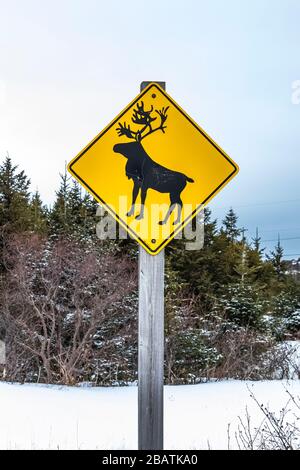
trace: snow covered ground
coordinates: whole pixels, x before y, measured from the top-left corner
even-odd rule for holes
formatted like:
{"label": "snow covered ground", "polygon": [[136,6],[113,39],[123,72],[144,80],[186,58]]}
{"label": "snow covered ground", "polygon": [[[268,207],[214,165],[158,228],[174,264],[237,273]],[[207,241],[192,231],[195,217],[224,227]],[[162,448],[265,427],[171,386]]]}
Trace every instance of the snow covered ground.
{"label": "snow covered ground", "polygon": [[[137,445],[137,387],[133,386],[116,388],[98,388],[11,384],[0,382],[0,449],[135,449]],[[238,425],[238,416],[245,417],[246,405],[254,426],[260,424],[263,417],[261,411],[251,398],[247,385],[255,395],[259,402],[269,406],[271,410],[278,412],[286,403],[288,399],[286,388],[295,396],[300,396],[300,380],[292,380],[288,382],[282,381],[244,382],[240,381],[227,381],[187,386],[165,386],[165,449],[228,449],[227,427],[230,423],[231,435],[231,449],[237,446],[233,435]]]}

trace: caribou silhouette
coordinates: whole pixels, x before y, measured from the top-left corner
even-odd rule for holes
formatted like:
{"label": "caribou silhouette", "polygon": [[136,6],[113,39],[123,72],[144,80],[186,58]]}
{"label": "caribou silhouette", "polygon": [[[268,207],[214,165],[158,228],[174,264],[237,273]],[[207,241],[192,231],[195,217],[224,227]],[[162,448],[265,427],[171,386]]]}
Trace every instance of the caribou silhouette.
{"label": "caribou silhouette", "polygon": [[128,178],[133,180],[132,204],[127,216],[134,216],[135,207],[135,203],[140,191],[141,193],[141,211],[135,218],[139,220],[144,217],[144,208],[148,189],[152,189],[162,193],[169,193],[170,199],[170,206],[163,220],[158,223],[162,225],[166,223],[176,206],[178,207],[177,217],[173,224],[179,223],[182,209],[182,201],[180,195],[186,186],[187,182],[193,183],[195,181],[182,173],[169,169],[152,160],[142,146],[141,141],[149,135],[157,131],[161,131],[165,134],[168,107],[155,111],[158,115],[160,119],[160,123],[158,127],[153,128],[152,124],[157,118],[152,115],[153,111],[153,105],[147,112],[144,108],[143,100],[137,107],[133,112],[132,122],[143,127],[136,131],[132,130],[128,124],[119,122],[119,127],[116,129],[119,136],[125,136],[130,139],[134,139],[134,142],[129,142],[116,144],[113,148],[114,152],[122,154],[127,160],[125,171]]}

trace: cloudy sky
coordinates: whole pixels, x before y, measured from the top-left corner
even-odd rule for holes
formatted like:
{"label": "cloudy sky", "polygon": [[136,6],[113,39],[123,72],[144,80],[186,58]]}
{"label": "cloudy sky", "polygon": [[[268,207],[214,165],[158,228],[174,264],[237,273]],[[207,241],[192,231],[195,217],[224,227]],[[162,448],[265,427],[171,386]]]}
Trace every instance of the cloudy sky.
{"label": "cloudy sky", "polygon": [[237,209],[241,223],[252,237],[257,226],[268,249],[280,233],[287,254],[300,254],[300,132],[300,94],[293,90],[300,78],[300,0],[189,0],[115,1],[99,0],[0,0],[0,158],[8,151],[13,159],[31,177],[32,189],[38,188],[45,202],[51,204],[64,164],[75,155],[137,94],[141,80],[166,80],[168,92],[220,145],[240,165],[240,174],[215,199],[211,207],[219,219],[230,206]]}

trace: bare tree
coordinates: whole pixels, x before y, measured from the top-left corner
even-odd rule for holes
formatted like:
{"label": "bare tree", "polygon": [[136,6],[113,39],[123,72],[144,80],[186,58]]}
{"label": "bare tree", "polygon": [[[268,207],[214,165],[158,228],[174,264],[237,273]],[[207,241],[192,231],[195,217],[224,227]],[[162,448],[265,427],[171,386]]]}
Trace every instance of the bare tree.
{"label": "bare tree", "polygon": [[[6,333],[7,353],[7,377],[12,380],[31,380],[72,384],[87,376],[85,371],[90,369],[90,362],[94,356],[95,340],[98,331],[113,314],[116,306],[121,306],[125,296],[135,288],[135,267],[126,257],[116,259],[113,255],[103,252],[96,248],[83,246],[73,241],[59,241],[53,244],[36,235],[15,236],[10,245],[5,259],[9,269],[2,301],[2,310]],[[107,346],[103,340],[103,350]]]}

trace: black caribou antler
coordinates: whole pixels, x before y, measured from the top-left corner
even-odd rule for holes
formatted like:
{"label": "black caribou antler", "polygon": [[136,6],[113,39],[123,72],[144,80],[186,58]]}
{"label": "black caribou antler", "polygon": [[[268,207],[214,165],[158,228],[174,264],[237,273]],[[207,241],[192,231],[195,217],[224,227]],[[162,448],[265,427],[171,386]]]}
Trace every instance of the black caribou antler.
{"label": "black caribou antler", "polygon": [[139,142],[146,137],[156,131],[161,130],[164,134],[166,126],[164,125],[167,119],[167,112],[170,106],[164,107],[160,110],[154,110],[159,115],[160,119],[160,125],[153,129],[152,124],[157,118],[150,115],[153,113],[153,105],[147,112],[144,108],[144,104],[141,100],[141,104],[137,103],[137,108],[133,110],[133,115],[131,119],[133,123],[143,127],[135,132],[131,129],[129,124],[127,125],[125,121],[123,125],[120,121],[118,124],[120,126],[116,129],[119,136],[123,136],[124,135],[130,139],[134,139]]}

